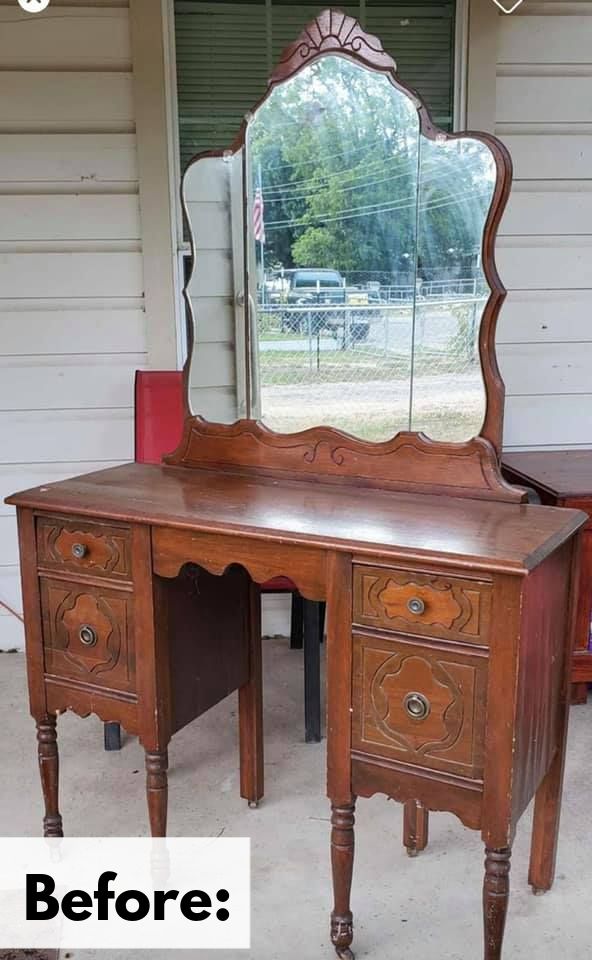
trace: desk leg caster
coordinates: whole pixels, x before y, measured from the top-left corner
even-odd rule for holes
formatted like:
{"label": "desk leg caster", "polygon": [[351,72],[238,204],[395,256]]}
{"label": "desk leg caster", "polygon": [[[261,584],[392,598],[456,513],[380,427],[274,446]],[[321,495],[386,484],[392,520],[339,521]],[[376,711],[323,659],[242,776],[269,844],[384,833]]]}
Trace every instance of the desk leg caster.
{"label": "desk leg caster", "polygon": [[532,891],[533,895],[538,897],[543,896],[548,892],[548,890],[534,887],[532,887]]}
{"label": "desk leg caster", "polygon": [[333,913],[331,925],[331,939],[338,957],[342,960],[355,960],[355,956],[350,947],[353,937],[353,925],[350,913],[349,915],[350,919],[336,917]]}
{"label": "desk leg caster", "polygon": [[259,805],[259,801],[255,800],[250,800],[252,801],[248,801],[248,805],[249,809],[258,809]]}

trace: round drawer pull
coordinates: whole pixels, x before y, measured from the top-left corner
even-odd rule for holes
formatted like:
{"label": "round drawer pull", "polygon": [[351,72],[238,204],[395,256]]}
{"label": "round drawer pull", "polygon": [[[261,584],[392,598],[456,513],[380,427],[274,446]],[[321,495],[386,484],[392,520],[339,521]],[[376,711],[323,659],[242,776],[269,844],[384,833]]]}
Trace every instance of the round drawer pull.
{"label": "round drawer pull", "polygon": [[89,647],[97,645],[98,637],[94,628],[87,624],[85,624],[80,627],[79,634],[79,638],[82,644]]}
{"label": "round drawer pull", "polygon": [[418,615],[422,615],[425,611],[425,602],[420,598],[415,597],[408,600],[407,606],[408,610],[412,613]]}
{"label": "round drawer pull", "polygon": [[406,695],[403,702],[405,710],[412,719],[419,720],[423,720],[429,715],[431,707],[430,702],[426,697],[419,693],[413,692]]}
{"label": "round drawer pull", "polygon": [[86,545],[81,543],[76,543],[72,545],[71,551],[72,555],[75,559],[80,560],[84,558],[87,555],[88,549]]}

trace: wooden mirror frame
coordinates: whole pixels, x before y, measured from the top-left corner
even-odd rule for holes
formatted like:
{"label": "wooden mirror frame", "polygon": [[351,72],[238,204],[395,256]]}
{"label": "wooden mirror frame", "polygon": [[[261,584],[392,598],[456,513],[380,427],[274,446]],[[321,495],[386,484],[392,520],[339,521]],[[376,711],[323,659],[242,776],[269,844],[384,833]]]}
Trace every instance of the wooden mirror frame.
{"label": "wooden mirror frame", "polygon": [[[394,87],[410,98],[419,112],[420,134],[433,141],[478,140],[490,149],[496,165],[496,183],[482,237],[482,266],[490,291],[480,322],[479,351],[485,395],[485,415],[480,434],[465,442],[434,441],[421,432],[401,431],[388,441],[368,442],[331,427],[320,426],[289,434],[274,432],[258,420],[245,419],[229,424],[211,422],[189,411],[189,380],[195,342],[196,319],[189,292],[198,257],[192,229],[191,236],[192,267],[183,294],[191,320],[184,374],[184,400],[186,413],[182,440],[176,451],[164,459],[168,465],[235,470],[346,483],[411,492],[442,494],[519,502],[525,500],[525,492],[504,482],[499,465],[503,428],[504,386],[497,363],[495,348],[496,323],[506,292],[497,272],[494,253],[496,235],[510,191],[513,164],[504,144],[489,134],[467,131],[450,135],[435,126],[420,96],[398,78],[395,61],[385,52],[378,38],[365,32],[357,20],[338,10],[326,9],[305,28],[296,41],[285,50],[269,80],[267,91],[254,107],[252,113],[270,96],[273,89],[328,53],[337,55],[387,77]],[[233,155],[245,147],[249,113],[230,149],[202,152],[188,165],[183,182],[193,164],[204,158]],[[189,216],[182,188],[183,211],[189,224]],[[246,348],[247,357],[250,349],[248,332]]]}

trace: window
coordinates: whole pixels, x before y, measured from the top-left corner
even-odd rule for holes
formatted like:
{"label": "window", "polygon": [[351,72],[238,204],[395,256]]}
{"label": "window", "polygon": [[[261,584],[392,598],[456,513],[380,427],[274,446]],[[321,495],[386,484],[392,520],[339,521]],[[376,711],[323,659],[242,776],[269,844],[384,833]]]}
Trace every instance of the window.
{"label": "window", "polygon": [[[289,0],[243,0],[208,2],[201,0],[175,0],[175,25],[177,60],[179,133],[182,171],[196,152],[229,146],[236,135],[244,115],[265,91],[267,79],[282,50],[295,39],[304,25],[329,4],[297,4]],[[366,30],[379,36],[385,48],[396,60],[399,74],[404,81],[416,89],[425,100],[437,125],[450,130],[452,123],[454,55],[454,0],[416,0],[404,3],[399,0],[361,0],[357,3],[339,4],[341,10],[360,19]]]}

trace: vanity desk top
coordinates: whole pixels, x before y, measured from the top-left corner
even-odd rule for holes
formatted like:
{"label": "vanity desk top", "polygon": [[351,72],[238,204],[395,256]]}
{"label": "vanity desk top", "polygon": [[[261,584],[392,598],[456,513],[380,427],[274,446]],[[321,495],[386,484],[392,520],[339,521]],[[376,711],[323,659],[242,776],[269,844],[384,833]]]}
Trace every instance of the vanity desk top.
{"label": "vanity desk top", "polygon": [[250,475],[230,472],[133,463],[34,488],[11,497],[8,502],[37,511],[187,529],[197,532],[242,535],[249,538],[366,554],[386,560],[436,561],[445,565],[471,564],[474,569],[523,574],[534,567],[581,526],[583,515],[579,512],[545,508],[540,506],[366,489],[348,485]]}

